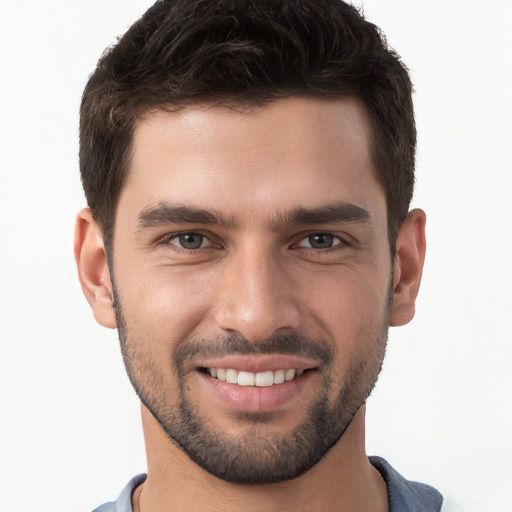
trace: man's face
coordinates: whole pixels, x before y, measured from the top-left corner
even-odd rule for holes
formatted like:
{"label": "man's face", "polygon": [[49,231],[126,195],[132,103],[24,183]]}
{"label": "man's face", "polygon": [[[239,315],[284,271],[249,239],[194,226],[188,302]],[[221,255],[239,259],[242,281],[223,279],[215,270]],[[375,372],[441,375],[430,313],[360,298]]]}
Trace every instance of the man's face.
{"label": "man's face", "polygon": [[385,197],[372,169],[364,110],[356,100],[323,101],[304,99],[281,100],[258,110],[239,112],[225,108],[204,106],[150,115],[136,129],[129,177],[119,198],[113,252],[114,289],[118,324],[126,366],[138,394],[172,440],[197,463],[216,476],[232,482],[254,483],[273,482],[298,476],[320,460],[339,439],[373,387],[384,356],[388,326],[391,273]]}

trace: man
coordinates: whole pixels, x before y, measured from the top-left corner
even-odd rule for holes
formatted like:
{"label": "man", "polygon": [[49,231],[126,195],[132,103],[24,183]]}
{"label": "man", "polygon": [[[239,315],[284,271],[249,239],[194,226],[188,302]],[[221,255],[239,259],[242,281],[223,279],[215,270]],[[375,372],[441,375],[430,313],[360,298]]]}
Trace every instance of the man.
{"label": "man", "polygon": [[290,510],[355,511],[440,511],[442,498],[434,488],[405,480],[380,457],[367,458],[364,443],[365,402],[378,377],[385,351],[388,325],[403,325],[412,319],[425,256],[425,214],[419,210],[408,211],[414,180],[415,131],[409,74],[377,30],[354,9],[338,0],[171,0],[156,3],[101,59],[86,87],[81,108],[80,165],[88,206],[77,218],[75,253],[82,287],[99,324],[118,329],[126,370],[141,401],[149,473],[133,478],[115,503],[105,504],[96,511]]}

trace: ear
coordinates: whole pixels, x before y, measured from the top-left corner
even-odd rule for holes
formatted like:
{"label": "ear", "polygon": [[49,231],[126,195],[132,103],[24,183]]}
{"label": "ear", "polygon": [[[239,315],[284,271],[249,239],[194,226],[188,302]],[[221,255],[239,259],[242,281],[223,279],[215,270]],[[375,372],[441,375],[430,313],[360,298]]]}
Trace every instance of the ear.
{"label": "ear", "polygon": [[101,230],[95,221],[90,210],[86,208],[78,213],[75,229],[74,251],[80,283],[84,294],[92,309],[95,318],[99,324],[109,328],[116,328],[115,314],[112,305],[112,286],[107,261],[107,257]]}
{"label": "ear", "polygon": [[404,325],[411,321],[415,313],[415,301],[419,290],[426,250],[425,230],[426,216],[422,210],[417,209],[410,211],[398,234],[396,253],[393,268],[393,295],[390,316],[390,326],[396,326]]}

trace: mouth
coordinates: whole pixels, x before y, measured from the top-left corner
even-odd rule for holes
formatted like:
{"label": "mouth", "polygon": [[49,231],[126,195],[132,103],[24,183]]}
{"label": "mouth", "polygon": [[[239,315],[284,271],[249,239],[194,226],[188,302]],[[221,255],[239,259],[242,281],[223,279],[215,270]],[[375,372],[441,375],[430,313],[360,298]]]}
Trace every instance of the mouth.
{"label": "mouth", "polygon": [[210,367],[201,369],[215,379],[231,384],[235,384],[239,386],[264,388],[282,384],[286,382],[290,382],[295,380],[309,370],[299,369],[282,369],[254,372],[238,370],[231,368],[220,368]]}
{"label": "mouth", "polygon": [[263,354],[254,356],[236,355],[230,355],[198,361],[197,373],[208,394],[210,403],[223,403],[229,412],[234,410],[253,413],[276,411],[283,408],[291,408],[293,404],[301,403],[300,397],[305,398],[304,389],[308,395],[320,384],[317,378],[322,362],[302,356],[279,354]]}

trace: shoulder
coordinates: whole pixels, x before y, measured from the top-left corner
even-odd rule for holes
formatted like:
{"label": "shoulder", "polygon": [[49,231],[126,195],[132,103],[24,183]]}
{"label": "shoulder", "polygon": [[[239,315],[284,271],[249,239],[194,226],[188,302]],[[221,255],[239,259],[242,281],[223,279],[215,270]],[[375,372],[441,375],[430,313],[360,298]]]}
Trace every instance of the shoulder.
{"label": "shoulder", "polygon": [[100,506],[93,511],[94,512],[115,512],[115,508],[116,506],[115,502],[109,502]]}
{"label": "shoulder", "polygon": [[442,507],[443,499],[441,493],[431,486],[421,483],[407,480],[403,477],[383,458],[373,456],[369,458],[371,464],[379,471],[386,483],[388,492],[390,508],[390,512],[440,512]]}
{"label": "shoulder", "polygon": [[134,491],[140,484],[144,482],[146,478],[146,474],[140,474],[130,480],[124,488],[115,502],[109,502],[102,505],[95,509],[93,512],[133,512],[131,498]]}

